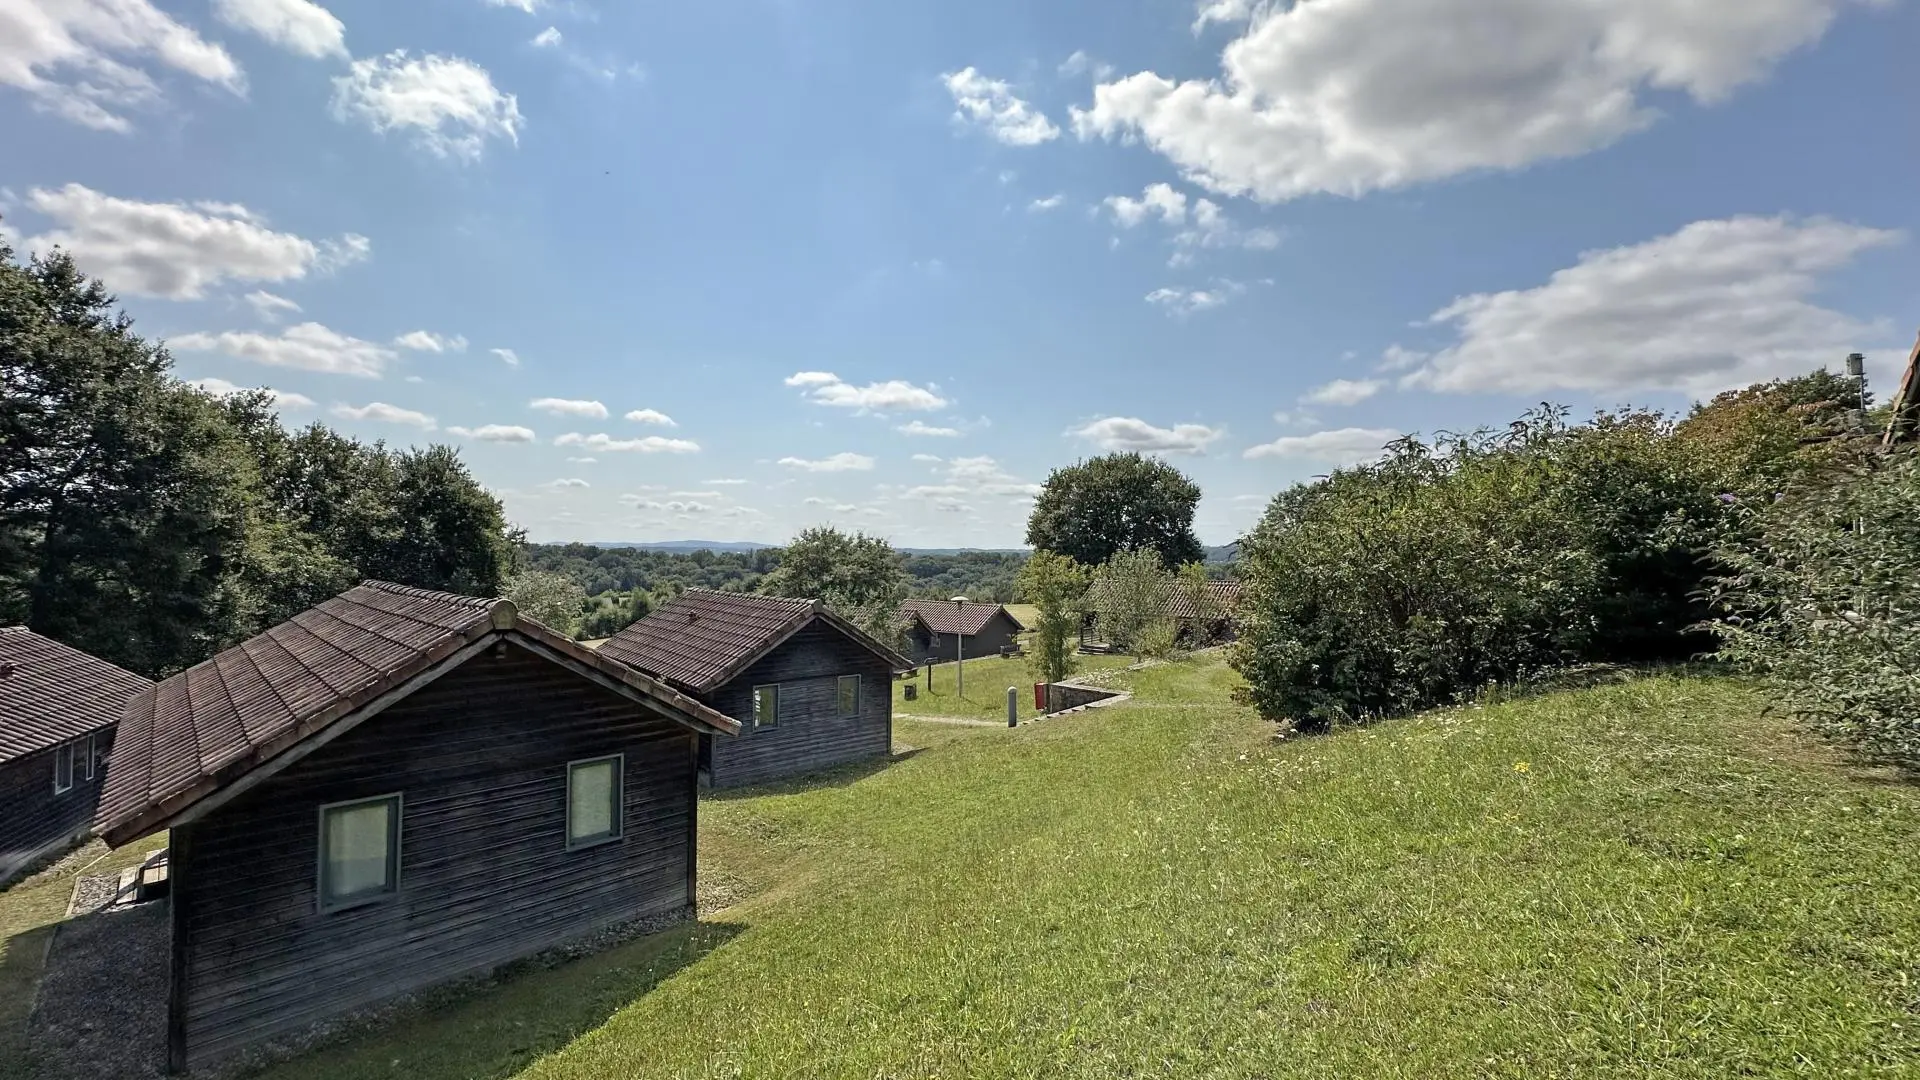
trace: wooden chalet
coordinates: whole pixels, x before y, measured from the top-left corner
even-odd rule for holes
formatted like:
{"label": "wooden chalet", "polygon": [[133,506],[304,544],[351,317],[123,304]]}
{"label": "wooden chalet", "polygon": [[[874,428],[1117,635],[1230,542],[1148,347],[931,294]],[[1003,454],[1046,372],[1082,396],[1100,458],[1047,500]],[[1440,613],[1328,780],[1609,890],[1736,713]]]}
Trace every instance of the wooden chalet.
{"label": "wooden chalet", "polygon": [[0,628],[0,887],[46,861],[90,837],[106,760],[124,704],[152,681],[21,627]]}
{"label": "wooden chalet", "polygon": [[963,604],[934,600],[906,600],[900,607],[905,626],[906,654],[918,661],[949,662],[963,657],[981,657],[998,655],[1005,649],[1018,646],[1018,635],[1026,629],[1003,605],[970,602]]}
{"label": "wooden chalet", "polygon": [[689,589],[602,644],[599,653],[659,677],[714,709],[742,721],[739,738],[700,738],[700,765],[704,781],[717,788],[764,782],[855,761],[885,758],[891,751],[892,676],[915,663],[814,601]]}
{"label": "wooden chalet", "polygon": [[[1242,584],[1236,580],[1207,581],[1205,612],[1189,590],[1178,587],[1169,588],[1162,599],[1162,613],[1173,622],[1180,640],[1190,646],[1203,646],[1233,639],[1237,633],[1237,614]],[[1082,650],[1099,651],[1104,643],[1099,641],[1098,620],[1107,602],[1097,582],[1088,595],[1080,638]]]}
{"label": "wooden chalet", "polygon": [[124,711],[97,818],[98,831],[115,846],[170,828],[172,962],[168,1020],[168,1067],[177,1071],[452,978],[478,972],[612,926],[690,917],[695,899],[696,740],[737,731],[737,723],[664,684],[519,616],[513,604],[367,582],[133,697]]}

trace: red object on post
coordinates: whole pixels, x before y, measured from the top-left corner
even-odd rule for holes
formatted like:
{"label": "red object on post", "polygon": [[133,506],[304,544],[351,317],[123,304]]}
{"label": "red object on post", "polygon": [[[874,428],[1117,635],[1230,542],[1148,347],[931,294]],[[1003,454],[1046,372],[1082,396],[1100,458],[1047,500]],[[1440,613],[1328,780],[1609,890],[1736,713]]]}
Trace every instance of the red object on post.
{"label": "red object on post", "polygon": [[1046,709],[1047,684],[1043,683],[1035,683],[1033,686],[1034,694],[1035,710],[1044,712]]}

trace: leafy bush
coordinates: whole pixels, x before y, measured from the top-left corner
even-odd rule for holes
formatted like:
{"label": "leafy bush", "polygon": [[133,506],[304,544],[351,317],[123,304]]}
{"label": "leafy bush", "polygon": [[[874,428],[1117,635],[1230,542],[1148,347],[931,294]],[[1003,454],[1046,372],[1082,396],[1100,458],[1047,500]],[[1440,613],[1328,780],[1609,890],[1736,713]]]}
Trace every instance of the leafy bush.
{"label": "leafy bush", "polygon": [[1135,654],[1144,658],[1165,660],[1174,658],[1181,653],[1178,631],[1172,620],[1160,617],[1150,622],[1135,634],[1133,646]]}
{"label": "leafy bush", "polygon": [[1077,664],[1075,646],[1083,615],[1084,596],[1087,586],[1087,572],[1071,558],[1045,551],[1037,551],[1023,564],[1017,585],[1037,608],[1029,665],[1034,676],[1041,682],[1058,682],[1073,672]]}

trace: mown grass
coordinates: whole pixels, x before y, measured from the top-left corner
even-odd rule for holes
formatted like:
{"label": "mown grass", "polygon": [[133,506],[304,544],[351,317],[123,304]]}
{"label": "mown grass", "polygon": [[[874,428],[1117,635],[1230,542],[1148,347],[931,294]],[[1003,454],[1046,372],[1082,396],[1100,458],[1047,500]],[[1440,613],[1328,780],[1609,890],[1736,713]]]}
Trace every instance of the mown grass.
{"label": "mown grass", "polygon": [[901,737],[926,749],[880,772],[706,802],[702,809],[702,879],[724,878],[732,905],[701,929],[537,976],[272,1072],[273,1077],[631,1077],[1524,1077],[1895,1076],[1919,1073],[1920,791],[1895,777],[1852,769],[1769,718],[1745,686],[1679,675],[1425,716],[1315,739],[1273,743],[1269,728],[1227,701],[1234,676],[1211,659],[1132,673],[1134,703],[1010,730],[899,722]]}
{"label": "mown grass", "polygon": [[[926,666],[921,666],[913,678],[895,681],[893,689],[895,714],[966,718],[1005,722],[1006,689],[1015,688],[1022,720],[1036,716],[1032,687],[1034,680],[1026,657],[1006,658],[995,656],[981,659],[967,659],[964,664],[965,694],[960,694],[960,664],[950,663],[934,665],[931,683],[925,676]],[[1080,656],[1077,674],[1120,669],[1133,662],[1131,657],[1110,655]],[[906,701],[904,687],[910,682],[918,685],[917,700]]]}

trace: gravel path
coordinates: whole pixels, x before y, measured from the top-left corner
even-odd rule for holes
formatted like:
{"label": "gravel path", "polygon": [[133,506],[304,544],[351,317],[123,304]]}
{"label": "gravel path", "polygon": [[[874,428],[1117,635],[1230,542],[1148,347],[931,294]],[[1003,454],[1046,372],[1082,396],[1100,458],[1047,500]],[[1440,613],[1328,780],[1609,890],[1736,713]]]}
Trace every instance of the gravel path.
{"label": "gravel path", "polygon": [[83,915],[59,925],[28,1027],[28,1045],[33,1048],[32,1075],[39,1080],[97,1080],[100,1076],[122,1080],[146,1080],[163,1076],[170,937],[167,904],[151,903],[128,909]]}
{"label": "gravel path", "polygon": [[85,875],[77,877],[67,916],[72,917],[96,912],[113,900],[118,888],[118,874],[108,875]]}

